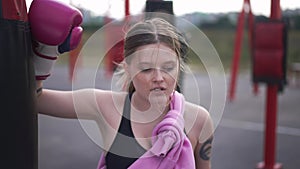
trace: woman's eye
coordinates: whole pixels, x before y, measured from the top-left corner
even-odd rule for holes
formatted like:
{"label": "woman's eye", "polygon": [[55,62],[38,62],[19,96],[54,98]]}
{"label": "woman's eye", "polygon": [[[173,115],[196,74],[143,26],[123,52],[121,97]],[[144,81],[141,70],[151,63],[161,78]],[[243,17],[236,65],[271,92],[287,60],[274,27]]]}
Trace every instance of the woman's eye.
{"label": "woman's eye", "polygon": [[153,69],[151,68],[143,68],[142,67],[141,72],[149,72]]}
{"label": "woman's eye", "polygon": [[170,72],[174,70],[174,67],[163,67],[162,70],[166,72]]}

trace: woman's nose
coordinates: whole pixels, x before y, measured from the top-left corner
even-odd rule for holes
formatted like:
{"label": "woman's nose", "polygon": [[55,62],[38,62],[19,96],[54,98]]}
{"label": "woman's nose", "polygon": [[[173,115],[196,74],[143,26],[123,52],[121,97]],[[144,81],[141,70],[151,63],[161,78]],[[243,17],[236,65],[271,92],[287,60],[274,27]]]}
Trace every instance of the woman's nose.
{"label": "woman's nose", "polygon": [[153,81],[158,82],[159,82],[163,81],[164,77],[163,79],[163,74],[161,70],[159,69],[155,69],[153,72]]}

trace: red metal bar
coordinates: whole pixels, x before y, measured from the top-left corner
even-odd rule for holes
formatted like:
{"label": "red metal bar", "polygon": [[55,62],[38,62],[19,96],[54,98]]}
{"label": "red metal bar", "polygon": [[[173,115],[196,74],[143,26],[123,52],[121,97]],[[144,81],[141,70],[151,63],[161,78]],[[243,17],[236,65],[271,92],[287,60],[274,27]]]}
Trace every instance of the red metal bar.
{"label": "red metal bar", "polygon": [[[275,162],[276,156],[276,139],[277,117],[277,101],[278,85],[274,85],[268,84],[267,89],[266,107],[265,128],[265,147],[264,158],[264,162],[260,163],[259,162],[258,168],[267,169],[282,169],[282,164],[278,163]],[[272,0],[271,3],[271,10],[270,19],[278,20],[282,18],[281,17],[280,0]]]}
{"label": "red metal bar", "polygon": [[129,0],[125,0],[125,17],[130,15],[130,11],[129,8],[130,10],[129,5]]}
{"label": "red metal bar", "polygon": [[277,101],[278,85],[273,85],[269,84],[267,87],[266,100],[266,106],[265,127],[265,140],[264,145],[265,143],[264,156],[264,162],[259,163],[257,167],[257,168],[262,169],[282,169],[282,164],[278,163],[275,163],[276,153],[276,139],[277,119]]}
{"label": "red metal bar", "polygon": [[248,34],[250,49],[252,49],[252,40],[254,21],[254,17],[252,12],[250,0],[246,0],[246,2],[248,5],[249,10],[248,13]]}
{"label": "red metal bar", "polygon": [[272,0],[271,3],[271,11],[270,18],[273,19],[281,19],[282,17],[280,5],[280,0]]}
{"label": "red metal bar", "polygon": [[[252,51],[253,41],[252,36],[253,38],[253,31],[254,27],[253,29],[254,23],[254,17],[252,12],[250,0],[245,0],[246,3],[248,3],[248,31],[249,46],[250,56],[253,56]],[[254,95],[257,95],[259,92],[259,85],[256,83],[254,83],[253,86],[253,91]]]}
{"label": "red metal bar", "polygon": [[[277,101],[278,85],[268,85],[267,90],[267,100],[266,121],[266,125],[265,146],[265,167],[268,169],[279,168],[277,167],[282,168],[280,164],[275,164],[276,152],[276,138],[277,118]],[[280,0],[272,0],[271,3],[271,10],[270,19],[278,20],[282,17],[281,15]]]}
{"label": "red metal bar", "polygon": [[265,162],[265,168],[268,169],[273,169],[275,163],[275,159],[276,155],[275,156],[276,140],[276,133],[277,113],[277,99],[278,85],[268,85],[267,88],[266,108],[265,127],[266,132],[265,135],[265,150],[264,154]]}
{"label": "red metal bar", "polygon": [[241,52],[242,41],[244,22],[245,15],[244,6],[238,17],[237,30],[235,41],[234,53],[231,72],[231,77],[229,89],[229,100],[232,101],[234,100],[235,95],[236,81],[239,65],[240,56]]}
{"label": "red metal bar", "polygon": [[22,21],[26,21],[27,23],[28,19],[27,12],[26,1],[24,0],[13,1],[9,0],[2,0],[0,3],[1,3],[0,7],[2,7],[1,12],[1,17],[5,18],[3,19],[15,20]]}

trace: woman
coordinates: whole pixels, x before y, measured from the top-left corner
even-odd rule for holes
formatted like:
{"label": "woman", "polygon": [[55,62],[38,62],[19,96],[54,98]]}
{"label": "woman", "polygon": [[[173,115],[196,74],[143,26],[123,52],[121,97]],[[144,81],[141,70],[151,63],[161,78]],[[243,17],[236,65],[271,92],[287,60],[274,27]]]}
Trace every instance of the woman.
{"label": "woman", "polygon": [[[125,59],[120,65],[123,74],[120,80],[126,92],[120,92],[108,91],[97,89],[85,89],[74,91],[58,91],[45,89],[39,93],[38,100],[38,109],[40,113],[57,117],[90,119],[97,121],[102,137],[104,153],[100,161],[99,168],[137,168],[143,164],[146,166],[153,164],[150,168],[166,168],[162,166],[171,166],[170,163],[174,163],[173,168],[187,168],[210,169],[210,157],[213,131],[212,122],[208,113],[203,107],[185,101],[182,95],[175,91],[178,81],[179,74],[183,64],[182,59],[187,53],[188,47],[183,37],[173,26],[163,19],[155,18],[137,23],[128,31],[125,37],[124,53]],[[176,141],[166,148],[169,140],[164,137],[163,142],[156,150],[160,138],[159,127],[169,122],[172,123],[171,127],[175,128],[179,126],[179,135],[175,130]],[[166,150],[163,154],[155,156],[153,152]],[[174,111],[176,112],[173,119],[175,121],[171,122],[166,118],[172,117]],[[42,81],[38,81],[38,87],[42,87]],[[76,96],[75,103],[73,97]],[[154,157],[149,155],[149,151]],[[146,153],[148,156],[144,158]]]}

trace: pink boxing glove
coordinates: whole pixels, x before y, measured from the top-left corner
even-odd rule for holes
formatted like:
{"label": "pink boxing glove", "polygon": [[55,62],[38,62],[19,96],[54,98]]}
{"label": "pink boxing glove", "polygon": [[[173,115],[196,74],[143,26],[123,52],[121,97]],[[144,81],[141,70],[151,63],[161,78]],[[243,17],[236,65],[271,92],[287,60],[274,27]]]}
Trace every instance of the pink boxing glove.
{"label": "pink boxing glove", "polygon": [[52,68],[55,63],[57,59],[59,54],[75,49],[78,45],[80,43],[83,29],[80,25],[83,18],[81,12],[77,9],[73,7],[63,3],[57,1],[51,0],[33,0],[30,7],[28,15],[29,21],[31,28],[32,37],[34,42],[33,48],[34,54],[34,62],[36,77],[37,80],[44,80],[50,75]]}

